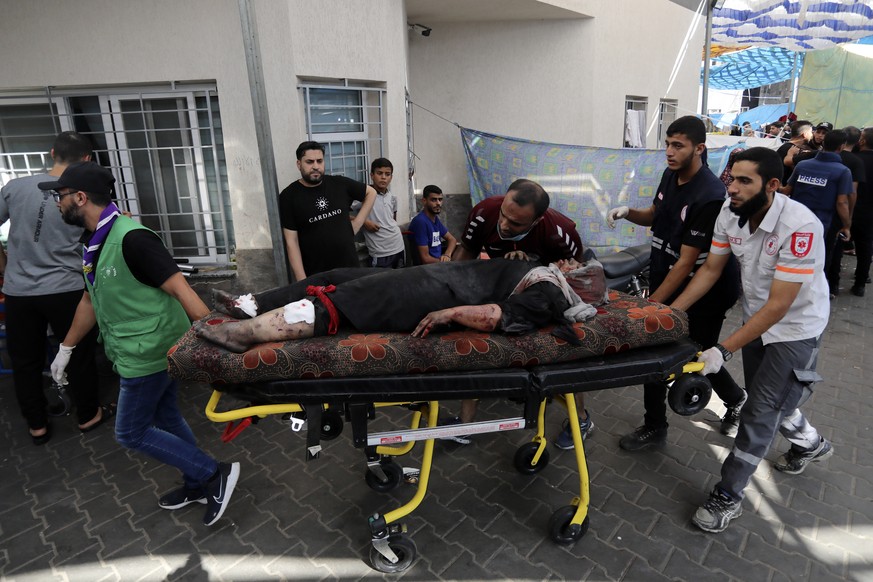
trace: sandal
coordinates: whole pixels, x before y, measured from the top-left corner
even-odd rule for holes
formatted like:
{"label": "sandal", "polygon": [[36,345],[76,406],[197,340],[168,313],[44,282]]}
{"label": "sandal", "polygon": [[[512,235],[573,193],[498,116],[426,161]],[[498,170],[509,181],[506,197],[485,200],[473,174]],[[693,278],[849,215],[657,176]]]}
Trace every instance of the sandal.
{"label": "sandal", "polygon": [[52,428],[50,423],[47,423],[45,427],[46,431],[44,434],[36,436],[31,433],[31,437],[34,445],[39,446],[43,445],[49,442],[51,438],[52,434]]}
{"label": "sandal", "polygon": [[80,432],[84,434],[93,431],[110,419],[115,417],[117,408],[115,404],[109,403],[111,404],[101,405],[100,408],[102,412],[99,420],[92,425],[85,428],[79,428]]}

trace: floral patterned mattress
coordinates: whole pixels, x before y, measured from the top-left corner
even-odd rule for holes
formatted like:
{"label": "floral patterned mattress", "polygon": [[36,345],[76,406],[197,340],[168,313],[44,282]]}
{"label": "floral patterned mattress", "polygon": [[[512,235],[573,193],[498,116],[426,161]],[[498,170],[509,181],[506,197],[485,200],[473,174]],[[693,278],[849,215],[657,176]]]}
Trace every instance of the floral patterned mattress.
{"label": "floral patterned mattress", "polygon": [[[424,339],[398,333],[364,333],[342,330],[336,335],[277,343],[261,344],[244,353],[233,353],[197,337],[190,329],[168,353],[170,375],[179,379],[214,384],[243,384],[303,378],[350,378],[440,372],[525,368],[617,353],[639,347],[671,343],[687,336],[688,328],[686,313],[656,303],[611,291],[609,303],[599,308],[596,316],[573,326],[582,344],[575,346],[550,334],[550,327],[523,335],[508,335],[467,330],[432,334]],[[213,312],[206,320],[209,325],[221,325],[231,317]]]}

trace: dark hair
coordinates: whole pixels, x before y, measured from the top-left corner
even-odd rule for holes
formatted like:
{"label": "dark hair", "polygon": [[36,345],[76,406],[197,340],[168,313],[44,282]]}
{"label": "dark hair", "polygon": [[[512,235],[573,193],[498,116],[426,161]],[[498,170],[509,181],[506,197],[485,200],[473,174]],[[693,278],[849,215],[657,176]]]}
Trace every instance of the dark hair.
{"label": "dark hair", "polygon": [[67,131],[59,134],[55,139],[52,147],[54,154],[54,159],[60,163],[66,164],[83,161],[85,157],[92,153],[92,147],[90,141],[80,134],[74,131]]}
{"label": "dark hair", "polygon": [[868,127],[861,130],[862,135],[864,138],[866,148],[873,150],[873,127]]}
{"label": "dark hair", "polygon": [[533,205],[535,213],[535,218],[539,218],[548,210],[550,201],[548,193],[536,182],[526,179],[517,179],[509,187],[507,192],[515,192],[513,200],[519,206],[523,207]]}
{"label": "dark hair", "polygon": [[781,182],[783,178],[784,167],[781,159],[775,150],[765,147],[752,147],[738,152],[733,158],[733,164],[742,161],[748,161],[757,165],[757,172],[761,177],[764,184],[776,177]]}
{"label": "dark hair", "polygon": [[812,130],[812,125],[809,121],[801,120],[800,121],[796,121],[790,125],[790,129],[792,137],[800,135],[805,131],[806,127]]}
{"label": "dark hair", "polygon": [[115,196],[115,191],[113,186],[109,193],[95,192],[89,192],[85,191],[89,200],[97,206],[106,208],[104,207],[108,206],[112,202]]}
{"label": "dark hair", "polygon": [[684,134],[695,146],[706,142],[706,128],[704,123],[698,118],[694,116],[684,116],[675,120],[668,128],[666,134],[669,138],[676,134]]}
{"label": "dark hair", "polygon": [[423,198],[426,199],[428,198],[430,194],[443,194],[442,190],[436,185],[428,185],[424,187],[422,195]]}
{"label": "dark hair", "polygon": [[842,130],[832,130],[827,133],[823,139],[822,148],[824,151],[835,152],[839,151],[847,142],[847,134]]}
{"label": "dark hair", "polygon": [[855,146],[859,142],[861,133],[860,129],[854,126],[845,126],[842,130],[846,135],[846,145],[851,146]]}
{"label": "dark hair", "polygon": [[306,151],[313,150],[318,150],[325,154],[325,149],[323,145],[317,142],[313,141],[303,141],[298,147],[296,151],[296,159],[301,160]]}
{"label": "dark hair", "polygon": [[373,173],[379,168],[387,167],[391,169],[392,173],[394,169],[393,164],[386,158],[376,158],[371,164],[370,172]]}

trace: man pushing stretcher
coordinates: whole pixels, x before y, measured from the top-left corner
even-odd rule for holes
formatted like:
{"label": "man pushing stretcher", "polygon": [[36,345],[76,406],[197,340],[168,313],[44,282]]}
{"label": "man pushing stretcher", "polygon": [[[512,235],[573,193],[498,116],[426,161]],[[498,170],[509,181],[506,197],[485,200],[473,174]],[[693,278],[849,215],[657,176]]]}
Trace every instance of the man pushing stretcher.
{"label": "man pushing stretcher", "polygon": [[579,341],[567,324],[593,316],[597,311],[583,299],[599,304],[604,301],[605,291],[602,270],[570,260],[562,260],[545,267],[529,261],[495,259],[487,261],[440,263],[374,273],[373,269],[340,269],[318,274],[286,287],[251,296],[234,297],[222,292],[214,292],[216,309],[242,320],[216,322],[208,320],[196,322],[194,329],[198,336],[236,352],[243,352],[254,344],[334,334],[340,326],[367,332],[411,332],[414,337],[426,337],[433,327],[455,323],[477,330],[523,333],[555,323],[555,335],[572,342]]}

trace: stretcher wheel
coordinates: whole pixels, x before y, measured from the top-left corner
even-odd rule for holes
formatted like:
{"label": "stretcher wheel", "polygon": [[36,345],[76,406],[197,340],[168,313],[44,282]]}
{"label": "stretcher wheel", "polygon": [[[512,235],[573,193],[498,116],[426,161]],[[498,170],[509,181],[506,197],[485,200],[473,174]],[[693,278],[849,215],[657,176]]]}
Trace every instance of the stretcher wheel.
{"label": "stretcher wheel", "polygon": [[322,413],[321,428],[321,438],[325,440],[332,440],[338,437],[342,432],[344,423],[340,413],[334,410],[327,410]]}
{"label": "stretcher wheel", "polygon": [[518,472],[525,475],[532,475],[541,471],[548,465],[550,456],[548,449],[544,449],[536,465],[531,464],[539,448],[539,443],[531,442],[519,447],[514,457],[514,465]]}
{"label": "stretcher wheel", "polygon": [[711,397],[712,389],[709,380],[697,373],[681,375],[670,388],[668,394],[668,401],[671,408],[674,412],[682,416],[691,416],[703,410],[707,405]]}
{"label": "stretcher wheel", "polygon": [[373,490],[379,492],[388,492],[394,489],[401,483],[403,476],[403,469],[400,465],[393,461],[384,461],[380,463],[382,469],[386,476],[387,480],[383,481],[372,471],[368,470],[365,475],[365,479],[368,486]]}
{"label": "stretcher wheel", "polygon": [[417,549],[413,541],[408,537],[401,535],[396,535],[389,538],[388,542],[389,546],[399,559],[397,563],[392,563],[374,547],[371,547],[369,557],[371,567],[380,572],[387,573],[395,573],[402,572],[408,569],[417,556]]}
{"label": "stretcher wheel", "polygon": [[589,527],[589,516],[586,516],[582,523],[578,525],[571,525],[571,521],[577,510],[576,506],[570,505],[561,508],[554,512],[549,521],[548,525],[550,538],[556,543],[562,545],[569,545],[577,541],[584,536]]}

